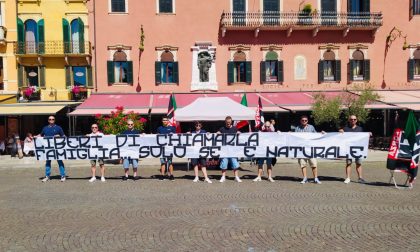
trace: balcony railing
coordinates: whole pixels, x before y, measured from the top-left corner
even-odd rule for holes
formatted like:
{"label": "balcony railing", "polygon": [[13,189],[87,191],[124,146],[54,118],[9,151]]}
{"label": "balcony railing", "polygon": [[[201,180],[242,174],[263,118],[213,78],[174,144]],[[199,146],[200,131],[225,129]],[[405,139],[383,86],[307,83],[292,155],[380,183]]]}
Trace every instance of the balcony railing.
{"label": "balcony railing", "polygon": [[86,41],[82,42],[76,41],[72,42],[54,41],[39,42],[31,41],[25,42],[14,42],[14,51],[16,55],[50,55],[54,56],[67,55],[91,55],[91,51],[90,42]]}
{"label": "balcony railing", "polygon": [[382,17],[382,13],[362,12],[353,13],[329,12],[322,12],[310,14],[303,12],[287,12],[267,11],[265,12],[239,12],[223,13],[221,19],[221,26],[225,28],[259,28],[257,27],[274,28],[305,27],[305,26],[314,27],[344,27],[377,28],[382,26],[383,19]]}

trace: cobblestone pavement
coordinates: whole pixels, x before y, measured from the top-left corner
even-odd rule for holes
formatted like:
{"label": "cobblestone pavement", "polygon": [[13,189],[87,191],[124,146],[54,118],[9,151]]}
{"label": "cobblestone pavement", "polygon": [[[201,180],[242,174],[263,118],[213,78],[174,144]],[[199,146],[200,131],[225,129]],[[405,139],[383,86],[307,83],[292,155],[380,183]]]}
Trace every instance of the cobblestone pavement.
{"label": "cobblestone pavement", "polygon": [[[243,183],[235,183],[229,170],[230,179],[222,184],[216,181],[220,176],[220,170],[210,170],[213,184],[191,182],[193,171],[185,172],[178,167],[175,181],[158,181],[151,176],[157,174],[158,166],[148,166],[140,168],[141,180],[124,182],[119,178],[123,170],[118,166],[108,165],[107,182],[88,183],[89,168],[72,167],[68,169],[68,180],[62,184],[57,178],[47,183],[41,183],[39,179],[43,174],[43,170],[38,168],[15,169],[0,167],[0,251],[230,251],[392,251],[396,250],[417,251],[420,247],[420,184],[411,189],[397,190],[386,183],[389,178],[384,162],[368,162],[364,164],[365,178],[370,184],[351,183],[347,185],[343,183],[344,162],[329,162],[320,164],[321,185],[310,183],[303,185],[298,183],[300,174],[297,164],[292,163],[276,165],[274,172],[276,182],[251,182],[256,173],[256,167],[244,164],[241,173]],[[399,182],[404,181],[403,175],[399,174]],[[58,173],[56,166],[52,172]]]}

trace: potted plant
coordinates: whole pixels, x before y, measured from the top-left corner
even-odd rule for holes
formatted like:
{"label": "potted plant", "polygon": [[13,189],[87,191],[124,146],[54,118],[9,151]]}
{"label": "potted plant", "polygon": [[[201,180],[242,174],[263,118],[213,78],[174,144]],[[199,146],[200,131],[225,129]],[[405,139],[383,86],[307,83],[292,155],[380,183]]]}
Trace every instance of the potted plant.
{"label": "potted plant", "polygon": [[36,86],[29,86],[27,87],[22,89],[22,92],[25,99],[30,100],[39,100],[40,98],[40,89]]}
{"label": "potted plant", "polygon": [[77,100],[86,99],[87,97],[87,92],[86,88],[81,86],[76,85],[74,86],[70,86],[69,89],[70,93],[71,91],[72,98],[73,100]]}
{"label": "potted plant", "polygon": [[303,8],[299,13],[299,23],[304,25],[308,25],[312,24],[312,15],[311,17],[312,11],[312,5],[310,4],[305,4]]}
{"label": "potted plant", "polygon": [[122,133],[126,128],[127,120],[131,119],[134,123],[134,128],[138,130],[143,131],[145,124],[147,120],[139,115],[139,114],[132,111],[124,112],[124,108],[122,106],[118,106],[114,109],[117,111],[111,111],[111,115],[104,115],[98,114],[94,116],[100,128],[104,134],[114,134],[114,135]]}

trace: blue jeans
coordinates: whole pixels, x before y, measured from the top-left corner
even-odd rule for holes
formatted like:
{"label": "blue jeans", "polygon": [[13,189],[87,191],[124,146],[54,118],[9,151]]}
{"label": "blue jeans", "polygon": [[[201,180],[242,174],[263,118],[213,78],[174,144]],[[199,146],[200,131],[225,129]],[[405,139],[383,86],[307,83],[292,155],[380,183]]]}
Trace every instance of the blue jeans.
{"label": "blue jeans", "polygon": [[129,169],[130,165],[131,163],[133,168],[133,169],[137,169],[138,167],[138,159],[134,159],[128,158],[129,159],[125,158],[127,159],[123,159],[123,168],[125,169]]}
{"label": "blue jeans", "polygon": [[[45,169],[45,173],[46,177],[50,177],[51,173],[51,160],[47,160],[46,162]],[[65,174],[65,169],[64,164],[62,160],[57,160],[59,166],[59,170],[61,177],[63,177],[67,174]]]}
{"label": "blue jeans", "polygon": [[239,169],[239,163],[237,158],[222,158],[220,162],[220,167],[222,170],[226,170],[228,167],[229,163],[230,163],[233,170],[237,169],[238,167]]}

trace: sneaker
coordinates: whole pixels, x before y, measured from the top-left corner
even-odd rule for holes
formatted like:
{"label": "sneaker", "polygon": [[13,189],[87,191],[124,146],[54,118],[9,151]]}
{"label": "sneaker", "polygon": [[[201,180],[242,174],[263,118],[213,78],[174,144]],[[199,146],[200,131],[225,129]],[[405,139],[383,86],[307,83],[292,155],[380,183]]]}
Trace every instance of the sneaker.
{"label": "sneaker", "polygon": [[40,181],[45,182],[46,182],[50,180],[50,177],[47,176]]}
{"label": "sneaker", "polygon": [[365,184],[366,182],[363,178],[359,178],[358,181],[360,183]]}
{"label": "sneaker", "polygon": [[123,176],[122,179],[123,181],[127,181],[128,179],[128,177],[127,176]]}
{"label": "sneaker", "polygon": [[106,181],[105,177],[101,177],[101,182],[106,182]]}
{"label": "sneaker", "polygon": [[213,182],[208,178],[204,178],[206,179],[204,181],[210,184]]}
{"label": "sneaker", "polygon": [[96,177],[91,177],[93,178],[89,179],[89,182],[95,182],[97,180]]}
{"label": "sneaker", "polygon": [[196,178],[192,181],[194,182],[198,182],[199,181],[199,177],[194,177]]}
{"label": "sneaker", "polygon": [[164,175],[159,175],[158,178],[159,181],[164,181],[165,178]]}
{"label": "sneaker", "polygon": [[275,182],[275,181],[272,177],[268,177],[268,181],[271,182]]}
{"label": "sneaker", "polygon": [[344,182],[346,184],[350,183],[351,182],[350,178],[346,178]]}
{"label": "sneaker", "polygon": [[170,175],[169,178],[170,181],[174,181],[175,179],[173,175]]}
{"label": "sneaker", "polygon": [[138,176],[134,176],[133,179],[135,181],[139,180],[139,177]]}
{"label": "sneaker", "polygon": [[65,182],[66,181],[66,177],[64,176],[62,176],[60,180],[61,182]]}
{"label": "sneaker", "polygon": [[304,184],[308,182],[308,180],[305,176],[302,181],[299,183]]}
{"label": "sneaker", "polygon": [[322,184],[322,183],[317,177],[314,179],[314,183],[318,184]]}
{"label": "sneaker", "polygon": [[225,182],[226,178],[225,176],[222,176],[219,182],[221,183]]}
{"label": "sneaker", "polygon": [[237,175],[235,178],[235,181],[241,183],[242,181]]}
{"label": "sneaker", "polygon": [[257,176],[259,177],[256,177],[254,180],[253,178],[253,182],[257,182],[261,181],[261,177]]}

